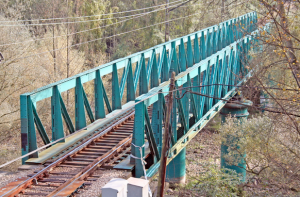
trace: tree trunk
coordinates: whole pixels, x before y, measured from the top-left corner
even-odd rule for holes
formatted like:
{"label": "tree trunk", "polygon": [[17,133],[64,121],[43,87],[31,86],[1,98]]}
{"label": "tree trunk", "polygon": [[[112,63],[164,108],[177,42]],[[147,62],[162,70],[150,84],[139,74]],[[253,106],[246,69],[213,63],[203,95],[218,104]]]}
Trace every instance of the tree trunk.
{"label": "tree trunk", "polygon": [[295,55],[295,52],[293,48],[293,43],[291,39],[288,22],[285,11],[284,2],[281,0],[279,0],[278,3],[278,12],[280,19],[280,25],[283,31],[278,33],[282,36],[282,41],[286,56],[288,60],[288,62],[298,86],[300,89],[300,69],[299,64]]}

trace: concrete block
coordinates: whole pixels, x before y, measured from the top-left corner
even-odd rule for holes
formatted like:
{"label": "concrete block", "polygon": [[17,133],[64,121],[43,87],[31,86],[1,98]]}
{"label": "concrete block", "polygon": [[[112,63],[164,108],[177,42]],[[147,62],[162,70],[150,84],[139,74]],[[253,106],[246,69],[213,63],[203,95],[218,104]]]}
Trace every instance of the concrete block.
{"label": "concrete block", "polygon": [[118,178],[114,178],[110,180],[105,186],[101,188],[102,192],[102,197],[127,197],[127,185],[128,181],[124,179]]}
{"label": "concrete block", "polygon": [[134,178],[135,177],[130,177],[128,180],[127,191],[128,189],[127,197],[148,197],[149,185],[149,181],[144,179]]}

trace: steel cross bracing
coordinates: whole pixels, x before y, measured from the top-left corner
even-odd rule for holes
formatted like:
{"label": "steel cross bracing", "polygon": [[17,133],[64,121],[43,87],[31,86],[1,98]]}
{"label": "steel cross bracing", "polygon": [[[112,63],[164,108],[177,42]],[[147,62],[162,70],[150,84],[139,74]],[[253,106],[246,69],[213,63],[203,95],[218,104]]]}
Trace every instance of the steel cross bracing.
{"label": "steel cross bracing", "polygon": [[[170,73],[175,70],[176,74],[182,73],[186,73],[186,69],[192,67],[199,67],[199,72],[205,73],[204,84],[213,83],[224,79],[226,83],[230,83],[235,84],[235,76],[227,77],[229,71],[224,69],[227,65],[231,65],[230,61],[239,62],[235,56],[235,42],[256,29],[257,17],[255,11],[242,16],[228,20],[222,23],[153,47],[144,51],[125,57],[95,68],[74,76],[40,88],[32,92],[27,93],[20,95],[22,156],[38,149],[36,129],[45,145],[62,138],[61,142],[65,143],[64,121],[68,131],[71,134],[78,131],[89,132],[96,132],[107,124],[100,121],[113,114],[115,110],[125,110],[123,106],[134,108],[134,103],[136,96],[146,94],[155,87],[159,88],[169,80]],[[180,116],[184,127],[184,132],[188,134],[188,102],[192,102],[192,107],[193,113],[197,120],[216,103],[216,101],[195,96],[189,98],[188,94],[183,100],[177,103],[182,112],[186,116]],[[161,134],[161,117],[150,120],[145,113],[146,109],[144,105],[147,101],[135,106],[139,116],[136,120],[136,128],[141,128],[143,132],[144,124],[151,135]],[[51,113],[52,135],[50,139],[37,111],[39,102],[51,96]],[[62,93],[75,87],[75,117],[71,117],[67,109]],[[94,81],[94,102],[91,104],[82,85],[90,81]],[[185,87],[192,85],[199,85],[201,78],[197,75],[190,75],[191,80],[187,80],[187,83],[177,82],[177,85]],[[111,74],[112,78],[111,98],[110,99],[101,77]],[[212,86],[210,89],[203,88],[201,91],[212,91],[208,93],[212,95],[216,92],[225,95],[226,91],[221,87]],[[209,63],[213,69],[209,69],[205,70],[203,65],[200,69],[199,62],[207,61],[207,57],[216,57],[218,60],[216,65],[216,59],[212,59]],[[134,138],[136,145],[142,145],[144,140],[141,133],[135,132]],[[40,153],[36,152],[28,157],[23,158],[23,163],[29,158],[38,158]],[[249,49],[248,42],[244,43],[242,48],[244,55]],[[156,109],[163,105],[162,97],[159,102],[153,103]],[[91,128],[87,124],[85,112],[87,113],[89,120],[94,124]],[[202,109],[199,104],[201,102],[207,102],[206,109]],[[233,50],[225,52],[230,44],[233,44]],[[126,104],[122,105],[122,97],[126,97]],[[123,73],[119,84],[119,74],[121,70]],[[153,125],[157,125],[156,129],[152,129]],[[195,91],[200,91],[199,88],[194,88]],[[137,171],[139,174],[139,165],[137,165]],[[220,54],[217,58],[214,54]],[[223,51],[221,55],[218,51]],[[104,113],[106,109],[109,113]],[[136,142],[137,138],[141,140]],[[221,70],[222,74],[217,71]],[[176,140],[176,132],[174,136]],[[156,143],[160,143],[159,139]],[[175,129],[175,122],[173,126]]]}
{"label": "steel cross bracing", "polygon": [[[167,163],[168,164],[178,155],[189,142],[221,109],[227,102],[223,100],[228,100],[236,94],[236,86],[240,86],[250,78],[253,71],[246,68],[246,66],[251,59],[249,55],[250,49],[258,53],[261,49],[257,45],[261,46],[263,44],[255,38],[260,35],[260,31],[269,31],[270,24],[268,24],[262,29],[253,31],[249,34],[237,40],[221,50],[209,56],[205,56],[202,60],[197,62],[197,50],[195,47],[193,52],[187,50],[186,54],[191,53],[191,59],[196,63],[191,67],[186,69],[185,64],[189,65],[188,60],[184,59],[184,64],[180,61],[176,62],[177,54],[174,47],[173,53],[176,55],[169,57],[174,59],[173,71],[182,70],[176,77],[175,82],[176,89],[175,93],[171,121],[172,134],[171,141]],[[147,171],[147,177],[151,177],[158,171],[160,164],[160,154],[155,155],[155,152],[161,152],[163,133],[163,123],[165,114],[166,104],[165,98],[169,93],[170,82],[166,81],[159,86],[151,90],[146,94],[142,95],[136,99],[134,132],[132,142],[136,146],[132,146],[132,153],[136,158],[144,158],[144,151],[141,156],[138,147],[142,147],[145,142],[144,132],[146,132],[149,143],[155,158],[154,163]],[[145,176],[140,160],[135,160],[135,177]],[[152,118],[152,122],[148,121],[147,107],[153,105]],[[187,89],[199,94],[186,93]],[[180,53],[182,44],[179,47],[179,58],[182,53]],[[213,48],[220,48],[213,45]]]}

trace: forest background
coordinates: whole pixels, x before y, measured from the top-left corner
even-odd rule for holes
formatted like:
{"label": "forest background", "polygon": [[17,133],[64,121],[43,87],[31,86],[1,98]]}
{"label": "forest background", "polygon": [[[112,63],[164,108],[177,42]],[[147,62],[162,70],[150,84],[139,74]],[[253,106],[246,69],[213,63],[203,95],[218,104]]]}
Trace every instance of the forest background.
{"label": "forest background", "polygon": [[[19,96],[24,93],[77,74],[105,63],[143,50],[164,42],[166,32],[169,40],[194,32],[223,21],[228,18],[236,17],[247,12],[241,8],[252,6],[246,1],[220,1],[178,0],[170,1],[167,7],[166,1],[158,0],[151,1],[147,0],[138,1],[126,0],[9,0],[1,0],[0,5],[0,51],[4,58],[0,64],[0,164],[20,155],[20,111]],[[38,113],[50,138],[51,138],[51,125],[50,116],[51,110],[47,110],[50,100],[46,100],[36,108]],[[71,117],[74,111],[74,93],[69,91],[67,95],[62,95],[67,101],[66,105]],[[104,83],[109,83],[111,76],[104,76]],[[169,20],[169,29],[167,32],[165,22]],[[9,169],[13,169],[21,163],[9,166]],[[168,8],[168,18],[166,18],[166,8]],[[87,91],[88,98],[92,92]],[[40,145],[42,141],[38,138]]]}
{"label": "forest background", "polygon": [[[263,51],[259,53],[251,52],[251,62],[246,68],[250,69],[255,67],[256,71],[246,87],[239,88],[246,98],[254,101],[253,116],[250,120],[237,125],[234,120],[228,120],[227,124],[220,128],[220,137],[217,141],[222,142],[222,137],[229,134],[243,139],[239,145],[241,151],[247,151],[247,173],[254,175],[249,177],[256,182],[248,187],[257,187],[266,188],[266,194],[273,188],[275,193],[279,190],[283,192],[288,191],[300,191],[300,144],[299,95],[300,83],[299,48],[300,41],[299,22],[299,0],[286,1],[280,0],[174,0],[165,5],[169,1],[157,0],[143,0],[137,1],[125,0],[0,0],[0,51],[2,55],[0,65],[0,164],[4,163],[21,155],[20,122],[20,108],[19,99],[20,95],[46,85],[75,75],[84,71],[148,48],[172,39],[191,33],[252,11],[256,11],[258,15],[258,24],[259,28],[267,22],[271,23],[273,28],[268,32],[263,31],[258,38],[263,47]],[[51,140],[51,111],[50,98],[40,102],[36,110]],[[62,94],[69,113],[74,118],[74,91],[68,91]],[[208,187],[215,188],[215,178],[210,182],[206,179],[202,185],[201,178],[193,182],[193,187],[202,186],[197,189],[203,190]],[[261,106],[257,99],[262,92],[268,104],[264,114],[259,113]],[[103,76],[104,86],[110,95],[111,83],[111,75]],[[93,109],[93,92],[87,83],[84,87]],[[233,190],[220,180],[223,184],[217,188],[224,188],[231,195]],[[6,170],[15,170],[20,161],[6,167]],[[38,137],[38,145],[42,146],[42,140]],[[239,128],[245,131],[241,133]]]}

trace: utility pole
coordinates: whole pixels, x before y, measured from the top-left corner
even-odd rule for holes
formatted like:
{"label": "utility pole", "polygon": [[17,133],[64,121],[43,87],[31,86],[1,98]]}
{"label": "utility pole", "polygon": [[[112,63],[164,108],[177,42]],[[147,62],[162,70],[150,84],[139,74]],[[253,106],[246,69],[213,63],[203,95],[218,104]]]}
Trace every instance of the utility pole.
{"label": "utility pole", "polygon": [[168,9],[169,5],[169,0],[166,0],[166,10],[165,25],[165,42],[169,41],[169,22],[167,22],[169,19],[169,7]]}
{"label": "utility pole", "polygon": [[[52,53],[53,59],[53,66],[54,78],[54,82],[56,79],[56,56],[55,41],[55,26],[54,24],[52,25],[53,27],[53,55]],[[52,12],[53,24],[55,22],[54,19],[55,21],[54,16],[54,10],[55,12],[54,7],[54,0],[52,2]]]}
{"label": "utility pole", "polygon": [[223,19],[225,15],[225,0],[222,0],[221,11],[221,21],[225,19]]}
{"label": "utility pole", "polygon": [[162,149],[160,164],[159,172],[158,185],[157,196],[159,197],[163,197],[165,180],[166,176],[166,166],[168,154],[168,152],[170,144],[169,145],[170,139],[170,117],[172,112],[173,100],[173,91],[175,88],[175,72],[172,72],[172,75],[170,81],[169,95],[167,106],[167,112],[165,115],[164,135]]}
{"label": "utility pole", "polygon": [[[67,0],[67,78],[69,78],[69,69],[70,65],[69,56],[70,49],[69,48],[69,3],[68,3],[69,1]],[[69,89],[67,92],[67,107],[69,104]]]}

